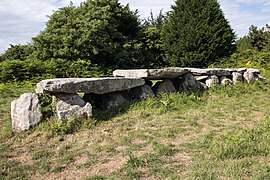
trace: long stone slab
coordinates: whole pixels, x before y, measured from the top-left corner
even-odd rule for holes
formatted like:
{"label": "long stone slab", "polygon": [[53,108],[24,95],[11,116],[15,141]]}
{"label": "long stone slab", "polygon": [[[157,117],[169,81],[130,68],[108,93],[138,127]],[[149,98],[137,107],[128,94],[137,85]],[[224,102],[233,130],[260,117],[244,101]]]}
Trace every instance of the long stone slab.
{"label": "long stone slab", "polygon": [[151,80],[160,79],[171,79],[179,77],[187,73],[189,73],[189,70],[185,68],[181,68],[175,67],[177,68],[172,68],[154,69],[141,69],[123,70],[116,70],[113,72],[113,76],[116,77],[136,78],[153,79]]}
{"label": "long stone slab", "polygon": [[127,90],[135,87],[144,85],[145,83],[146,82],[142,79],[136,78],[116,78],[110,77],[106,78],[66,78],[52,79],[44,80],[36,84],[36,93],[42,93],[46,92],[57,93],[88,93],[103,94],[111,92]]}
{"label": "long stone slab", "polygon": [[227,76],[231,75],[231,71],[229,69],[217,68],[200,69],[198,68],[187,68],[193,75],[198,76],[212,75],[221,76]]}

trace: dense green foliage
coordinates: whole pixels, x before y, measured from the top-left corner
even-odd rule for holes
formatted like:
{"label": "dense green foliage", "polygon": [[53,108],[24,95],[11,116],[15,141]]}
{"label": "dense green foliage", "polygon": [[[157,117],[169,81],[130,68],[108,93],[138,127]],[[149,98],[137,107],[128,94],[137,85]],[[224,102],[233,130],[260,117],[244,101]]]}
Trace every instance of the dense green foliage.
{"label": "dense green foliage", "polygon": [[267,26],[260,29],[257,27],[252,25],[249,29],[249,33],[245,36],[236,41],[237,50],[231,57],[222,59],[222,61],[221,62],[216,64],[215,66],[224,67],[241,67],[256,68],[261,69],[264,73],[269,74],[270,68],[270,29],[268,25]]}
{"label": "dense green foliage", "polygon": [[269,51],[270,49],[270,29],[269,25],[264,26],[266,27],[260,28],[257,27],[253,25],[249,28],[249,32],[248,35],[245,36],[236,41],[237,49],[238,51],[247,50],[255,50],[260,52],[261,51]]}
{"label": "dense green foliage", "polygon": [[218,61],[219,58],[231,55],[234,50],[234,45],[233,45],[235,37],[234,33],[228,22],[225,18],[219,4],[216,0],[177,0],[176,5],[172,6],[172,10],[169,15],[164,27],[162,34],[166,59],[169,64],[173,66],[181,66],[204,67],[214,62]]}
{"label": "dense green foliage", "polygon": [[158,15],[155,18],[154,15],[151,11],[150,16],[147,20],[146,20],[143,26],[144,40],[145,48],[148,53],[149,57],[150,56],[148,60],[150,60],[151,65],[157,68],[158,67],[162,67],[166,66],[166,64],[163,59],[164,52],[161,37],[161,33],[164,26],[164,24],[166,20],[166,16],[160,11]]}
{"label": "dense green foliage", "polygon": [[78,7],[71,5],[59,9],[51,15],[45,30],[40,33],[37,37],[33,38],[36,57],[44,60],[52,58],[61,58],[67,60],[85,59],[102,66],[102,67],[117,68],[137,68],[141,67],[145,64],[142,47],[142,43],[139,41],[140,23],[136,12],[131,11],[128,6],[123,6],[116,0],[89,0],[84,2]]}
{"label": "dense green foliage", "polygon": [[1,62],[0,71],[0,82],[16,81],[33,80],[33,79],[40,80],[46,78],[54,78],[75,77],[99,77],[104,75],[107,73],[106,69],[102,68],[99,66],[88,61],[78,59],[78,60],[72,62],[61,59],[53,59],[45,61],[41,61],[37,59],[28,59],[23,61],[19,60],[8,60]]}
{"label": "dense green foliage", "polygon": [[11,44],[10,46],[1,57],[0,59],[0,63],[1,61],[10,60],[23,60],[27,59],[27,57],[31,54],[32,54],[33,51],[31,45],[13,45]]}

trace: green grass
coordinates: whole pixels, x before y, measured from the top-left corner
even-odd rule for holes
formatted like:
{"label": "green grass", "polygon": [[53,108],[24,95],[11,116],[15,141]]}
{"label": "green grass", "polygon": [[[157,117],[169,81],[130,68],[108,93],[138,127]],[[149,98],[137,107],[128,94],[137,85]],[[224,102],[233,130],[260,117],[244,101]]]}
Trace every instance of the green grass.
{"label": "green grass", "polygon": [[165,94],[155,99],[150,99],[143,102],[134,102],[103,112],[95,111],[95,117],[91,120],[70,120],[62,124],[53,119],[49,119],[27,132],[18,134],[11,131],[10,108],[10,102],[24,92],[31,92],[35,89],[32,83],[0,84],[0,166],[0,179],[57,179],[61,178],[80,179],[270,179],[270,150],[269,146],[270,106],[270,91],[269,82],[260,82],[250,85],[240,84],[236,86],[216,87],[201,95],[191,94]]}

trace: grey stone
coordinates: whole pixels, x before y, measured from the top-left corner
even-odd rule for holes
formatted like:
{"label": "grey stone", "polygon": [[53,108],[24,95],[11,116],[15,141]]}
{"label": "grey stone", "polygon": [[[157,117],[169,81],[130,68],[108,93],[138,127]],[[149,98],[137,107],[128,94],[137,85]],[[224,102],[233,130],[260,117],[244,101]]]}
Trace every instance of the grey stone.
{"label": "grey stone", "polygon": [[232,85],[233,83],[233,81],[225,76],[222,76],[220,79],[220,83],[225,86]]}
{"label": "grey stone", "polygon": [[205,90],[205,86],[202,84],[204,83],[202,83],[197,80],[196,79],[191,73],[190,73],[183,75],[181,86],[179,87],[179,91],[190,92],[201,92]]}
{"label": "grey stone", "polygon": [[74,119],[91,118],[92,116],[92,107],[90,103],[86,103],[78,94],[68,94],[63,93],[59,94],[55,94],[56,100],[56,111],[58,118],[60,121],[64,121],[70,119]]}
{"label": "grey stone", "polygon": [[104,98],[103,96],[103,101],[101,102],[103,102],[101,106],[102,106],[102,110],[103,109],[109,108],[108,109],[118,106],[123,105],[123,104],[128,102],[128,98],[127,100],[122,93],[123,92],[113,92],[115,93],[111,93],[107,94]]}
{"label": "grey stone", "polygon": [[129,70],[117,70],[113,71],[113,76],[115,77],[119,77],[134,78],[147,78],[149,75],[149,70],[147,69],[131,69]]}
{"label": "grey stone", "polygon": [[154,92],[153,91],[149,85],[142,85],[144,86],[137,87],[130,90],[130,94],[133,99],[145,100],[149,98],[154,98],[155,96]]}
{"label": "grey stone", "polygon": [[251,71],[248,71],[244,72],[243,76],[245,81],[248,83],[251,83],[255,81],[255,77],[253,73]]}
{"label": "grey stone", "polygon": [[252,68],[248,68],[247,71],[248,72],[250,72],[254,74],[260,74],[262,72],[260,70]]}
{"label": "grey stone", "polygon": [[212,75],[221,76],[226,76],[231,75],[231,73],[228,69],[216,68],[201,69],[195,68],[187,68],[193,75],[198,76]]}
{"label": "grey stone", "polygon": [[199,81],[200,84],[203,90],[208,90],[208,86],[204,83]]}
{"label": "grey stone", "polygon": [[263,80],[267,80],[268,79],[259,75],[254,74],[255,80],[256,81],[261,80],[259,81]]}
{"label": "grey stone", "polygon": [[155,89],[156,89],[155,93],[157,94],[168,93],[174,93],[178,90],[176,90],[172,81],[168,79],[163,80],[161,83],[158,83]]}
{"label": "grey stone", "polygon": [[88,93],[103,94],[111,92],[127,90],[135,87],[140,86],[145,84],[145,81],[143,79],[133,78],[62,78],[58,79],[52,79],[44,80],[38,83],[36,88],[36,92],[39,93],[49,92],[56,93],[77,93],[79,92],[84,93]]}
{"label": "grey stone", "polygon": [[232,74],[232,78],[233,84],[236,84],[238,82],[243,82],[243,75],[241,73],[233,72]]}
{"label": "grey stone", "polygon": [[242,74],[248,69],[246,68],[226,68],[225,70],[226,70],[230,71],[231,75],[233,72],[237,72]]}
{"label": "grey stone", "polygon": [[174,67],[174,68],[153,69],[143,69],[125,70],[116,70],[113,72],[113,76],[118,77],[140,78],[157,80],[160,79],[173,79],[181,76],[189,72],[189,70],[185,68]]}
{"label": "grey stone", "polygon": [[212,75],[208,77],[206,81],[206,85],[207,87],[211,87],[215,86],[219,84],[219,80],[217,76],[216,75]]}
{"label": "grey stone", "polygon": [[99,95],[101,94],[95,94],[91,93],[89,94],[85,94],[83,98],[86,102],[91,102],[91,106],[92,104],[95,108],[105,110],[105,109],[109,109],[123,104],[128,102],[131,99],[127,91],[122,91],[120,92],[115,92]]}
{"label": "grey stone", "polygon": [[198,80],[199,81],[204,81],[210,76],[200,76],[195,78]]}
{"label": "grey stone", "polygon": [[28,130],[34,125],[42,121],[42,114],[40,108],[38,95],[33,93],[26,93],[21,95],[18,99],[11,102],[11,110],[12,126],[13,130],[18,131],[23,131]]}

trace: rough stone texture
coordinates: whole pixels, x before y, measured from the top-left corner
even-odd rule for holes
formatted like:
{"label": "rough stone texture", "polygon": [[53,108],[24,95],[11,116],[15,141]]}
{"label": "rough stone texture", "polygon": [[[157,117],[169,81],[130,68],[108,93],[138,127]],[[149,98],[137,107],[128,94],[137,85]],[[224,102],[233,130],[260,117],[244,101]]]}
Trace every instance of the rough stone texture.
{"label": "rough stone texture", "polygon": [[142,85],[144,86],[137,87],[130,90],[130,94],[133,99],[146,100],[148,98],[154,98],[155,96],[155,95],[153,91],[149,85]]}
{"label": "rough stone texture", "polygon": [[243,76],[245,81],[248,83],[251,83],[255,81],[255,77],[253,73],[251,71],[248,71],[244,72]]}
{"label": "rough stone texture", "polygon": [[183,75],[181,86],[179,88],[180,91],[193,92],[201,92],[205,90],[205,88],[203,84],[197,80],[196,79],[191,73],[190,73]]}
{"label": "rough stone texture", "polygon": [[248,68],[247,71],[248,72],[250,72],[254,74],[260,74],[262,72],[260,70],[252,68]]}
{"label": "rough stone texture", "polygon": [[147,69],[131,69],[129,70],[117,70],[113,71],[113,76],[115,77],[119,77],[134,78],[147,78],[149,75],[149,70]]}
{"label": "rough stone texture", "polygon": [[254,74],[255,80],[255,81],[262,80],[267,80],[267,78],[265,78],[259,75]]}
{"label": "rough stone texture", "polygon": [[208,90],[208,86],[204,83],[199,81],[200,84],[203,90]]}
{"label": "rough stone texture", "polygon": [[92,106],[99,109],[109,109],[123,104],[129,101],[128,94],[126,91],[122,91],[120,92],[115,92],[99,95],[101,94],[95,94],[91,93],[89,94],[85,94],[83,98],[86,102],[91,102]]}
{"label": "rough stone texture", "polygon": [[31,126],[32,126],[38,123],[42,120],[42,114],[40,110],[38,95],[33,93],[26,93],[21,95],[18,99],[11,102],[11,110],[12,126],[13,130],[18,131],[22,131],[29,130]]}
{"label": "rough stone texture", "polygon": [[221,76],[226,76],[231,75],[231,73],[228,69],[216,68],[201,69],[195,68],[187,68],[193,75],[198,76],[212,75]]}
{"label": "rough stone texture", "polygon": [[126,92],[112,92],[114,93],[109,93],[105,95],[100,96],[99,108],[102,109],[109,109],[123,104],[128,102],[128,98],[126,98],[127,96],[126,97]]}
{"label": "rough stone texture", "polygon": [[200,76],[195,78],[198,79],[196,80],[203,82],[210,76]]}
{"label": "rough stone texture", "polygon": [[243,74],[246,70],[247,72],[247,68],[227,68],[224,70],[227,70],[231,72],[231,73],[236,72]]}
{"label": "rough stone texture", "polygon": [[220,79],[221,84],[225,86],[232,85],[233,83],[233,81],[225,76],[222,76]]}
{"label": "rough stone texture", "polygon": [[49,92],[56,93],[77,93],[79,92],[84,93],[88,93],[103,94],[111,92],[127,90],[135,87],[144,85],[145,81],[143,79],[131,78],[62,78],[60,79],[54,79],[44,80],[38,83],[37,85],[36,92],[39,93]]}
{"label": "rough stone texture", "polygon": [[211,87],[215,86],[219,84],[219,80],[217,76],[215,75],[211,75],[213,76],[209,76],[206,81],[206,85],[207,87]]}
{"label": "rough stone texture", "polygon": [[243,75],[241,73],[233,72],[232,74],[232,78],[233,84],[236,84],[238,82],[243,82]]}
{"label": "rough stone texture", "polygon": [[59,120],[64,121],[68,119],[75,118],[73,119],[91,118],[92,116],[92,107],[90,103],[86,103],[78,94],[68,94],[62,93],[64,94],[55,94],[56,100],[56,112]]}
{"label": "rough stone texture", "polygon": [[177,91],[172,81],[168,79],[166,79],[161,82],[156,84],[153,88],[156,94],[169,93],[173,93]]}
{"label": "rough stone texture", "polygon": [[175,67],[176,68],[172,68],[154,69],[148,69],[122,70],[116,70],[113,72],[113,76],[118,77],[140,78],[149,79],[171,79],[179,77],[189,72],[189,70],[185,68],[181,68]]}

